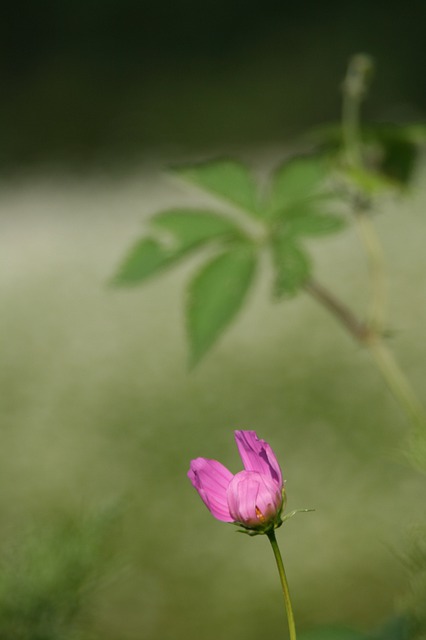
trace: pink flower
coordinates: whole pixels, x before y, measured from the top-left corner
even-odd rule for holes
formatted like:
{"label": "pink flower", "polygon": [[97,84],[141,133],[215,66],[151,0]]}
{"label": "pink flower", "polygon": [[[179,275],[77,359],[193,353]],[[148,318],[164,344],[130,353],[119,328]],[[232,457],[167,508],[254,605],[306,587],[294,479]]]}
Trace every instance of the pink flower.
{"label": "pink flower", "polygon": [[214,517],[225,522],[232,522],[259,533],[263,533],[281,525],[281,514],[284,504],[284,486],[280,466],[269,444],[258,438],[255,431],[235,431],[236,443],[245,469],[234,475],[218,461],[204,458],[198,458],[191,461],[188,476],[191,482]]}

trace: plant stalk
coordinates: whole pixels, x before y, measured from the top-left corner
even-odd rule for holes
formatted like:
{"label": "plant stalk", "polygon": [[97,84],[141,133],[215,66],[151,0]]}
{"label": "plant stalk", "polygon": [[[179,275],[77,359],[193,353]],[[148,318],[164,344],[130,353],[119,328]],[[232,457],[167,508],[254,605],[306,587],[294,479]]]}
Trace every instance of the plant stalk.
{"label": "plant stalk", "polygon": [[384,331],[386,323],[387,295],[386,270],[383,250],[370,217],[367,211],[360,211],[358,210],[354,212],[358,231],[367,256],[371,290],[369,312],[369,324],[376,333],[380,334]]}
{"label": "plant stalk", "polygon": [[426,412],[407,379],[384,341],[382,334],[377,331],[375,327],[358,319],[354,313],[326,288],[314,280],[310,280],[305,285],[305,289],[340,322],[358,343],[368,349],[376,365],[392,394],[416,426],[422,433],[426,433]]}
{"label": "plant stalk", "polygon": [[372,71],[372,61],[370,57],[364,54],[357,54],[351,58],[343,84],[342,125],[342,129],[344,145],[346,152],[346,160],[348,165],[357,168],[362,167],[362,157],[359,133],[360,125],[360,107],[366,93],[369,78]]}
{"label": "plant stalk", "polygon": [[283,594],[287,617],[290,640],[296,640],[296,632],[294,616],[290,596],[288,583],[280,550],[279,549],[274,530],[272,529],[267,533],[275,558],[281,582]]}

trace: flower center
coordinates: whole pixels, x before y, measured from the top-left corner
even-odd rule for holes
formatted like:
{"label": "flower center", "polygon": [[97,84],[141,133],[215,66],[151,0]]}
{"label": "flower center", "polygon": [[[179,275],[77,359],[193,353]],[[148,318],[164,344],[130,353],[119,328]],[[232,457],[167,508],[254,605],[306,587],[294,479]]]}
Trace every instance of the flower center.
{"label": "flower center", "polygon": [[256,505],[255,509],[256,515],[259,521],[263,524],[266,520],[265,516],[262,513],[258,507]]}

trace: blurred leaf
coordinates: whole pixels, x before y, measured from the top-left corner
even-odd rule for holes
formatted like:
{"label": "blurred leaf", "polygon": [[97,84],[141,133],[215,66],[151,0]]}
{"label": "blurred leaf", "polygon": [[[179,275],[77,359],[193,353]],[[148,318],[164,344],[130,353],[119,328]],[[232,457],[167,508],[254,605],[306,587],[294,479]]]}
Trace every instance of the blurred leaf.
{"label": "blurred leaf", "polygon": [[395,189],[396,183],[385,175],[372,170],[367,170],[356,168],[344,168],[341,172],[346,180],[366,195],[371,196],[383,192]]}
{"label": "blurred leaf", "polygon": [[278,297],[286,296],[290,297],[296,294],[310,276],[311,266],[308,258],[304,251],[297,245],[293,239],[283,235],[279,235],[273,239],[272,248],[275,270],[274,295]]}
{"label": "blurred leaf", "polygon": [[242,237],[242,232],[230,221],[224,217],[204,210],[172,209],[160,213],[152,218],[151,225],[157,230],[169,232],[172,242],[168,244],[151,237],[143,238],[133,246],[121,265],[113,280],[113,284],[120,285],[130,285],[139,284],[149,277],[171,266],[180,259],[187,255],[190,251],[210,241],[220,239],[229,239]]}
{"label": "blurred leaf", "polygon": [[418,157],[418,148],[417,144],[407,139],[391,136],[385,136],[380,139],[383,149],[383,157],[380,168],[384,174],[404,185],[410,182],[413,175]]}
{"label": "blurred leaf", "polygon": [[141,283],[147,278],[165,268],[171,263],[172,259],[177,257],[175,252],[172,252],[157,241],[157,240],[150,238],[143,238],[134,245],[119,268],[117,273],[113,279],[112,283],[118,285],[132,285]]}
{"label": "blurred leaf", "polygon": [[[426,125],[420,124],[416,125],[380,125],[365,127],[360,131],[363,144],[363,155],[365,159],[366,173],[370,167],[374,175],[381,174],[386,178],[403,186],[407,185],[411,179],[416,166],[419,155],[419,148],[426,143]],[[343,141],[341,125],[331,125],[314,130],[310,135],[310,139],[317,143],[322,151],[330,154],[335,157],[343,155]]]}
{"label": "blurred leaf", "polygon": [[323,235],[339,231],[346,226],[345,220],[340,216],[334,214],[324,213],[319,210],[315,201],[308,201],[295,204],[287,209],[282,210],[280,217],[280,232],[288,236],[312,236]]}
{"label": "blurred leaf", "polygon": [[336,232],[342,230],[346,225],[345,221],[339,216],[331,214],[307,213],[306,215],[288,221],[289,231],[293,236],[298,235],[314,236],[323,235]]}
{"label": "blurred leaf", "polygon": [[296,158],[291,160],[280,167],[273,176],[270,197],[270,210],[274,213],[279,212],[293,204],[316,196],[324,192],[324,181],[327,175],[327,169],[323,159],[316,157],[307,157],[305,158]]}
{"label": "blurred leaf", "polygon": [[231,160],[220,160],[178,169],[178,174],[189,181],[247,211],[259,215],[259,206],[257,192],[257,187],[247,167],[241,163]]}
{"label": "blurred leaf", "polygon": [[354,630],[343,627],[321,627],[300,633],[298,635],[299,640],[368,640],[370,636]]}
{"label": "blurred leaf", "polygon": [[150,223],[154,228],[164,230],[170,233],[176,241],[177,245],[180,249],[192,247],[217,238],[222,237],[234,238],[242,235],[242,232],[230,220],[225,217],[209,211],[189,209],[171,209],[158,214],[151,219]]}
{"label": "blurred leaf", "polygon": [[233,319],[241,307],[253,280],[256,262],[255,250],[253,246],[241,243],[224,251],[212,260],[196,275],[189,288],[187,308],[187,324],[191,348],[191,364],[195,365],[212,346],[226,327]]}
{"label": "blurred leaf", "polygon": [[406,125],[403,128],[407,140],[412,142],[420,146],[426,144],[426,124],[422,123]]}

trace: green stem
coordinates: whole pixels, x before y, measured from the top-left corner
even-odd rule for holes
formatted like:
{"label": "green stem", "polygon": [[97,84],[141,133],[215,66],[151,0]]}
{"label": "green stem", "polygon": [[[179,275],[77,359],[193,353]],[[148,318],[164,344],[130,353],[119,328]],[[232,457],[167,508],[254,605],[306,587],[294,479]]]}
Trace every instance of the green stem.
{"label": "green stem", "polygon": [[[328,292],[314,282],[309,291],[340,319],[354,337],[368,348],[376,365],[394,396],[407,413],[420,432],[426,433],[426,414],[425,410],[383,339],[383,332],[385,325],[387,301],[386,273],[383,251],[368,211],[369,203],[360,193],[354,200],[354,216],[360,237],[367,255],[371,288],[369,317],[367,323],[360,323],[356,317]],[[372,67],[371,59],[363,54],[355,56],[350,60],[343,87],[342,130],[347,166],[358,171],[363,169],[363,162],[361,150],[360,121],[360,107],[365,94]]]}
{"label": "green stem", "polygon": [[288,584],[282,558],[275,535],[275,531],[272,529],[267,533],[275,558],[281,582],[284,600],[287,616],[290,640],[296,640],[296,631]]}
{"label": "green stem", "polygon": [[426,433],[426,414],[424,408],[411,387],[407,379],[397,363],[392,353],[387,347],[381,338],[376,338],[366,344],[378,368],[382,374],[389,388],[399,403],[405,410],[419,430]]}
{"label": "green stem", "polygon": [[370,279],[370,285],[371,289],[369,315],[369,326],[376,332],[381,334],[385,328],[387,301],[387,291],[385,261],[382,247],[378,239],[374,226],[368,213],[364,210],[357,210],[354,217],[357,224],[358,231],[367,256]]}
{"label": "green stem", "polygon": [[357,342],[368,349],[377,367],[394,397],[409,416],[420,432],[426,435],[426,412],[411,386],[382,337],[375,327],[361,321],[356,317],[354,313],[326,288],[314,280],[309,280],[304,288],[341,323]]}
{"label": "green stem", "polygon": [[348,166],[359,168],[362,166],[362,159],[359,130],[360,130],[360,105],[365,95],[368,81],[372,68],[372,62],[368,55],[358,54],[351,58],[343,85],[342,128],[344,144],[346,151],[346,158]]}
{"label": "green stem", "polygon": [[[363,170],[363,161],[361,149],[360,119],[361,103],[365,96],[369,77],[372,67],[372,62],[368,56],[360,54],[353,57],[350,61],[343,85],[342,130],[347,166],[355,170]],[[358,229],[359,234],[367,255],[371,287],[369,322],[373,329],[379,333],[383,331],[385,320],[387,302],[385,272],[385,264],[382,247],[378,239],[368,211],[369,199],[360,193],[354,199],[354,216]]]}

